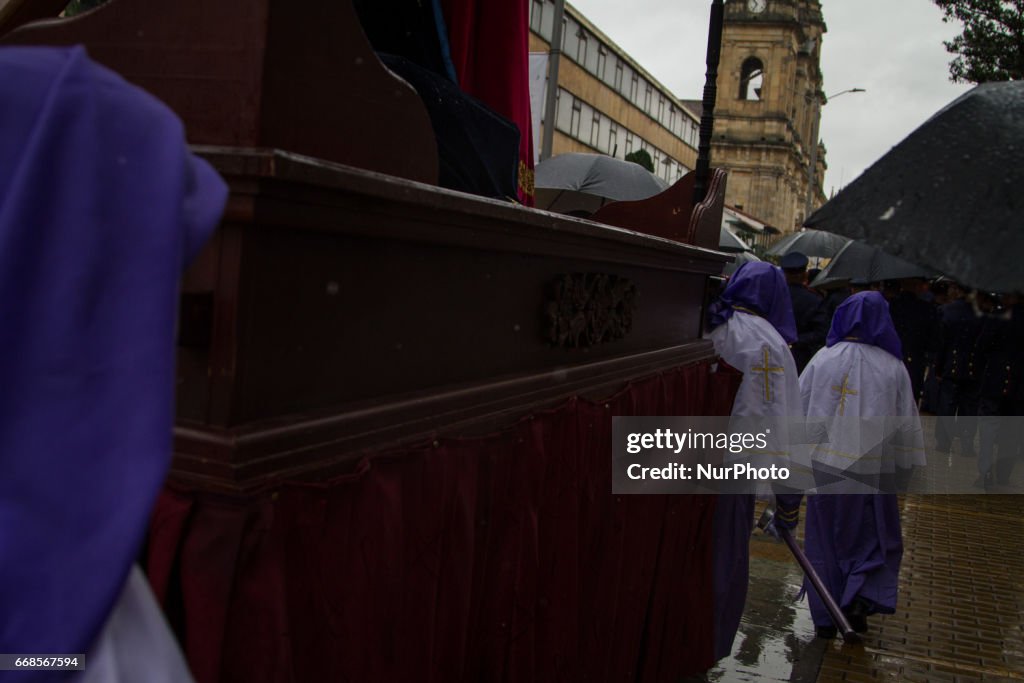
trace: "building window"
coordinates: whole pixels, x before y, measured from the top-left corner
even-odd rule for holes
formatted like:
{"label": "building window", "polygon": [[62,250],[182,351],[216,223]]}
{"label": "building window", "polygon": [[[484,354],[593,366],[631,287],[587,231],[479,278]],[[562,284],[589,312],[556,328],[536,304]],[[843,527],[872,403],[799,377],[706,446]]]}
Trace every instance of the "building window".
{"label": "building window", "polygon": [[638,77],[636,73],[631,74],[631,81],[629,98],[631,102],[635,105],[639,106],[638,93]]}
{"label": "building window", "polygon": [[576,60],[580,65],[584,65],[586,60],[588,45],[588,39],[586,34],[581,30],[577,32],[578,42],[578,47],[576,55]]}
{"label": "building window", "polygon": [[644,111],[650,115],[651,111],[652,89],[649,83],[646,87],[643,107]]}
{"label": "building window", "polygon": [[564,100],[562,94],[565,90],[559,89],[556,99],[556,128],[567,133],[571,130],[571,123],[572,107],[562,105],[573,100],[572,95],[566,92]]}
{"label": "building window", "polygon": [[674,106],[670,106],[669,121],[669,128],[672,133],[678,136],[679,134],[676,127],[677,121],[677,111]]}
{"label": "building window", "polygon": [[762,99],[763,63],[757,57],[749,57],[743,63],[741,69],[740,89],[738,97],[742,100],[748,100],[757,101]]}
{"label": "building window", "polygon": [[543,13],[544,0],[533,0],[531,7],[530,24],[531,30],[539,34],[541,33],[541,29]]}
{"label": "building window", "polygon": [[598,147],[599,141],[599,136],[601,121],[601,115],[595,110],[593,114],[592,124],[590,136],[590,145],[593,147]]}
{"label": "building window", "polygon": [[666,103],[663,97],[659,95],[658,102],[658,110],[657,117],[658,121],[663,123],[664,121],[665,111],[664,113]]}
{"label": "building window", "polygon": [[579,132],[581,117],[582,102],[578,99],[574,98],[573,101],[571,118],[569,131],[572,136],[577,137],[579,136]]}
{"label": "building window", "polygon": [[623,68],[621,63],[617,62],[615,66],[615,70],[613,88],[618,92],[622,92]]}
{"label": "building window", "polygon": [[617,156],[618,132],[618,127],[616,124],[612,123],[609,128],[608,147],[608,153],[612,156]]}
{"label": "building window", "polygon": [[633,152],[634,142],[634,137],[632,133],[627,131],[625,141],[625,154],[627,155]]}
{"label": "building window", "polygon": [[580,123],[576,135],[577,139],[588,145],[591,138],[592,125],[594,114],[594,109],[585,102],[583,102],[580,115]]}
{"label": "building window", "polygon": [[607,57],[607,51],[603,45],[599,45],[597,65],[597,75],[599,79],[604,80]]}

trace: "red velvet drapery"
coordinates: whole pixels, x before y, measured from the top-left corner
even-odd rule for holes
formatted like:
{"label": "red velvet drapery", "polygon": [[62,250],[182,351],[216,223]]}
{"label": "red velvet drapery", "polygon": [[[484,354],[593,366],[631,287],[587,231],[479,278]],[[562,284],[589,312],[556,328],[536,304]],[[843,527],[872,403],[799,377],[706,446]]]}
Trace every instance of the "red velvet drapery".
{"label": "red velvet drapery", "polygon": [[605,402],[571,399],[560,407],[528,417],[503,433],[484,438],[450,439],[364,458],[354,474],[320,485],[290,484],[250,501],[230,501],[203,494],[168,490],[162,495],[153,518],[148,557],[150,579],[182,641],[197,681],[426,681],[673,680],[711,665],[711,522],[714,500],[711,496],[612,496],[611,491],[611,424],[613,415],[728,414],[737,383],[737,374],[715,373],[703,362],[635,382]]}
{"label": "red velvet drapery", "polygon": [[529,86],[529,4],[527,0],[442,0],[451,58],[462,89],[483,102],[516,125],[520,133],[518,178],[519,202],[529,206],[534,206],[534,175],[532,128]]}

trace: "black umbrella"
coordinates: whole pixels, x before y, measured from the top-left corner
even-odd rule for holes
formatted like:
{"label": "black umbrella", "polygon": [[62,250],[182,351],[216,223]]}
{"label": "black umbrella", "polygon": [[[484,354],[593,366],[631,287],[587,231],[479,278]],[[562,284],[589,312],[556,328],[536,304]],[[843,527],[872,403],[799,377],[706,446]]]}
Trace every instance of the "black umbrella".
{"label": "black umbrella", "polygon": [[783,256],[791,252],[799,252],[810,257],[831,257],[836,254],[849,242],[848,238],[819,230],[809,230],[805,229],[791,234],[783,238],[769,249],[768,253],[777,256]]}
{"label": "black umbrella", "polygon": [[864,240],[882,247],[891,254],[936,269],[971,286],[992,291],[1024,290],[1024,268],[1019,267],[1024,249],[1024,102],[1024,81],[981,84],[939,111],[809,218],[806,225]]}
{"label": "black umbrella", "polygon": [[537,165],[535,171],[536,207],[564,213],[574,210],[583,210],[593,213],[610,201],[642,200],[658,194],[668,187],[668,183],[638,164],[599,154],[565,153],[546,160]]}
{"label": "black umbrella", "polygon": [[858,279],[874,282],[920,277],[925,278],[932,277],[934,273],[885,252],[878,248],[859,241],[851,241],[842,248],[809,286],[816,287],[824,287],[841,282]]}

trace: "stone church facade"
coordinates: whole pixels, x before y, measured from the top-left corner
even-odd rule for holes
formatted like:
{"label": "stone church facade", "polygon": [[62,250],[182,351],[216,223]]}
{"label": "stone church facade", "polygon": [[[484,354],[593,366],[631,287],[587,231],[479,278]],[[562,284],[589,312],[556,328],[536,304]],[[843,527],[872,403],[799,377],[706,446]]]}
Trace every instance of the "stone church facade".
{"label": "stone church facade", "polygon": [[[815,209],[826,199],[821,189],[826,166],[824,146],[813,150],[824,100],[820,62],[821,39],[826,30],[819,0],[726,0],[711,165],[729,170],[726,203],[761,219],[786,233],[801,227],[808,205]],[[816,179],[812,189],[809,172],[813,162]],[[688,103],[699,111],[699,102]]]}

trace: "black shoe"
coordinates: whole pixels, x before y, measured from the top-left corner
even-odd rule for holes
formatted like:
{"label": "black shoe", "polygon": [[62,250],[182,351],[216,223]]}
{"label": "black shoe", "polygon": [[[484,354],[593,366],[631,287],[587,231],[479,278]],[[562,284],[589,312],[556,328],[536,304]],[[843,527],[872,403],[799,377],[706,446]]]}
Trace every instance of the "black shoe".
{"label": "black shoe", "polygon": [[868,630],[867,621],[867,617],[870,613],[870,605],[859,597],[855,597],[852,601],[848,608],[844,610],[844,614],[849,622],[852,629],[857,633],[864,633]]}
{"label": "black shoe", "polygon": [[838,629],[834,626],[827,626],[823,627],[816,627],[816,637],[824,639],[835,639],[838,634]]}
{"label": "black shoe", "polygon": [[846,614],[848,620],[853,631],[857,633],[864,633],[868,631],[867,616],[857,616],[850,614]]}

